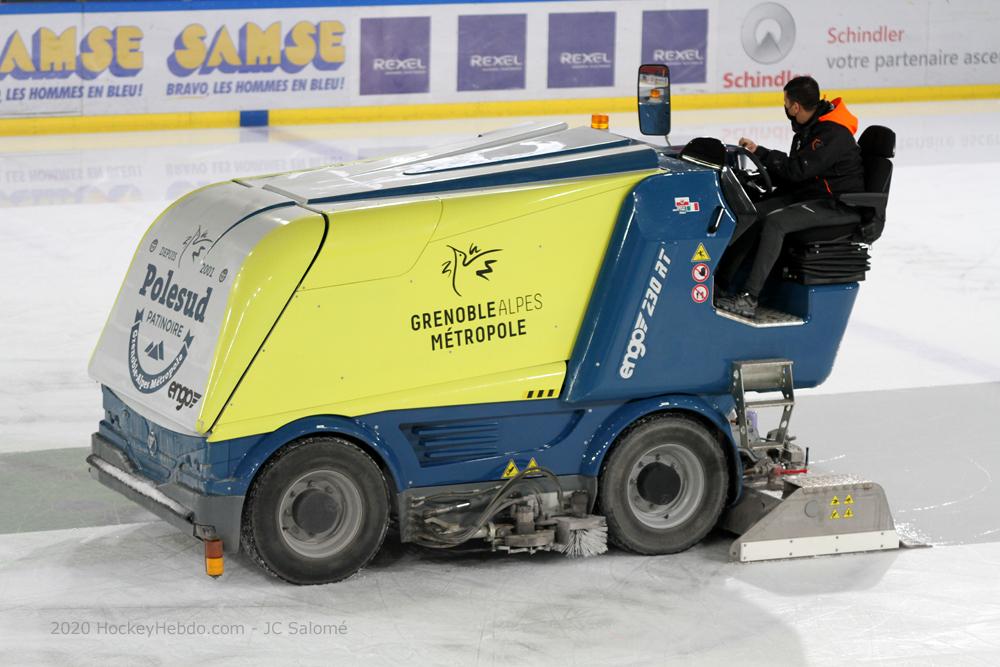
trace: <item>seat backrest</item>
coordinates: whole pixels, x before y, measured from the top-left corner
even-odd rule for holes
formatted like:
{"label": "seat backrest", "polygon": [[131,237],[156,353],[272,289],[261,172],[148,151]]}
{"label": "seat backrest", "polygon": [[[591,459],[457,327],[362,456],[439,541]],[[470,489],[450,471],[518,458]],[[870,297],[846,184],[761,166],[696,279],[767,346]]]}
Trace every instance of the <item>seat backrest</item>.
{"label": "seat backrest", "polygon": [[893,158],[895,154],[896,135],[892,130],[884,126],[872,125],[865,129],[858,141],[863,157],[876,157]]}
{"label": "seat backrest", "polygon": [[895,133],[890,129],[883,126],[873,125],[865,129],[858,141],[864,165],[866,191],[870,192],[888,194],[891,183],[893,165],[890,159],[894,157],[896,138]]}
{"label": "seat backrest", "polygon": [[[893,165],[891,159],[895,154],[896,137],[894,131],[884,126],[873,125],[866,128],[858,140],[864,167],[866,192],[884,194],[887,199],[891,184]],[[862,242],[870,244],[881,237],[885,224],[885,202],[879,207],[869,209],[862,219],[862,223],[859,229],[859,237]]]}
{"label": "seat backrest", "polygon": [[865,185],[866,192],[879,193],[888,195],[891,184],[891,180],[893,169],[893,164],[889,159],[882,157],[864,159]]}

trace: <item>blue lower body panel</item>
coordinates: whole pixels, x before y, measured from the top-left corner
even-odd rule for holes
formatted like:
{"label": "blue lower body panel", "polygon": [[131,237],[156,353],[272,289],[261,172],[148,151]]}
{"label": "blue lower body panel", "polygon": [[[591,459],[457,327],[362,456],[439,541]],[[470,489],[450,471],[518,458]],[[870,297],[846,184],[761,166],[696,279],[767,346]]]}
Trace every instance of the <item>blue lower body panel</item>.
{"label": "blue lower body panel", "polygon": [[[187,512],[170,511],[168,519],[176,523],[178,513],[186,525],[210,524],[231,541],[238,539],[243,498],[260,467],[283,445],[306,436],[339,435],[364,446],[383,466],[395,491],[501,480],[510,463],[522,470],[532,461],[560,476],[598,477],[605,455],[619,434],[633,421],[652,412],[677,411],[695,415],[718,432],[733,468],[730,498],[735,499],[739,491],[739,461],[725,416],[733,405],[729,395],[657,397],[641,401],[615,401],[580,405],[552,399],[391,411],[355,417],[319,416],[299,420],[268,434],[218,442],[171,432],[140,416],[105,387],[104,391],[105,417],[94,437],[94,454],[181,503]],[[164,517],[160,507],[148,507]],[[100,480],[115,489],[109,480]]]}

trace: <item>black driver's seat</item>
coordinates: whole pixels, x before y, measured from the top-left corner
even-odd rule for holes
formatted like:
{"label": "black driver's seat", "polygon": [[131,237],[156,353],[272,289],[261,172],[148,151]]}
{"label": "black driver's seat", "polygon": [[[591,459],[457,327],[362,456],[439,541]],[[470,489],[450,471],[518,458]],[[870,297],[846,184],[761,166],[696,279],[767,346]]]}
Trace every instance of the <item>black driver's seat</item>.
{"label": "black driver's seat", "polygon": [[871,244],[880,237],[884,228],[888,195],[891,183],[895,145],[895,133],[887,127],[874,125],[865,129],[858,142],[863,160],[866,192],[841,194],[837,198],[840,202],[857,210],[859,214],[859,223],[817,228],[791,234],[786,237],[783,272],[785,278],[805,284],[826,284],[861,281],[870,267],[868,250]]}

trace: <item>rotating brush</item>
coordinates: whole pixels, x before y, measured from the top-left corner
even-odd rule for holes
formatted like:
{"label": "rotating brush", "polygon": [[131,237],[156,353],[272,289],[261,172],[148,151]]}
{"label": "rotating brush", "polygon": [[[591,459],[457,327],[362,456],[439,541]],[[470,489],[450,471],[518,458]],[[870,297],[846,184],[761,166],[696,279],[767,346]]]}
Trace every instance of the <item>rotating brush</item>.
{"label": "rotating brush", "polygon": [[582,517],[556,517],[556,542],[552,548],[572,558],[587,557],[603,554],[608,550],[607,543],[607,526],[604,516],[589,515]]}

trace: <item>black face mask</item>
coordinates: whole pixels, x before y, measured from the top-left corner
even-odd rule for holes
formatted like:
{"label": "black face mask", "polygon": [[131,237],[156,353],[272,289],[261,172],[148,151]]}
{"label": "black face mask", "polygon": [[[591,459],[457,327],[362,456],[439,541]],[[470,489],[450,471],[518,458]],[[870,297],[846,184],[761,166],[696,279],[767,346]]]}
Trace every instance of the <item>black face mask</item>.
{"label": "black face mask", "polygon": [[794,115],[790,113],[788,109],[784,109],[786,117],[790,122],[794,133],[799,133],[805,126],[797,121]]}

